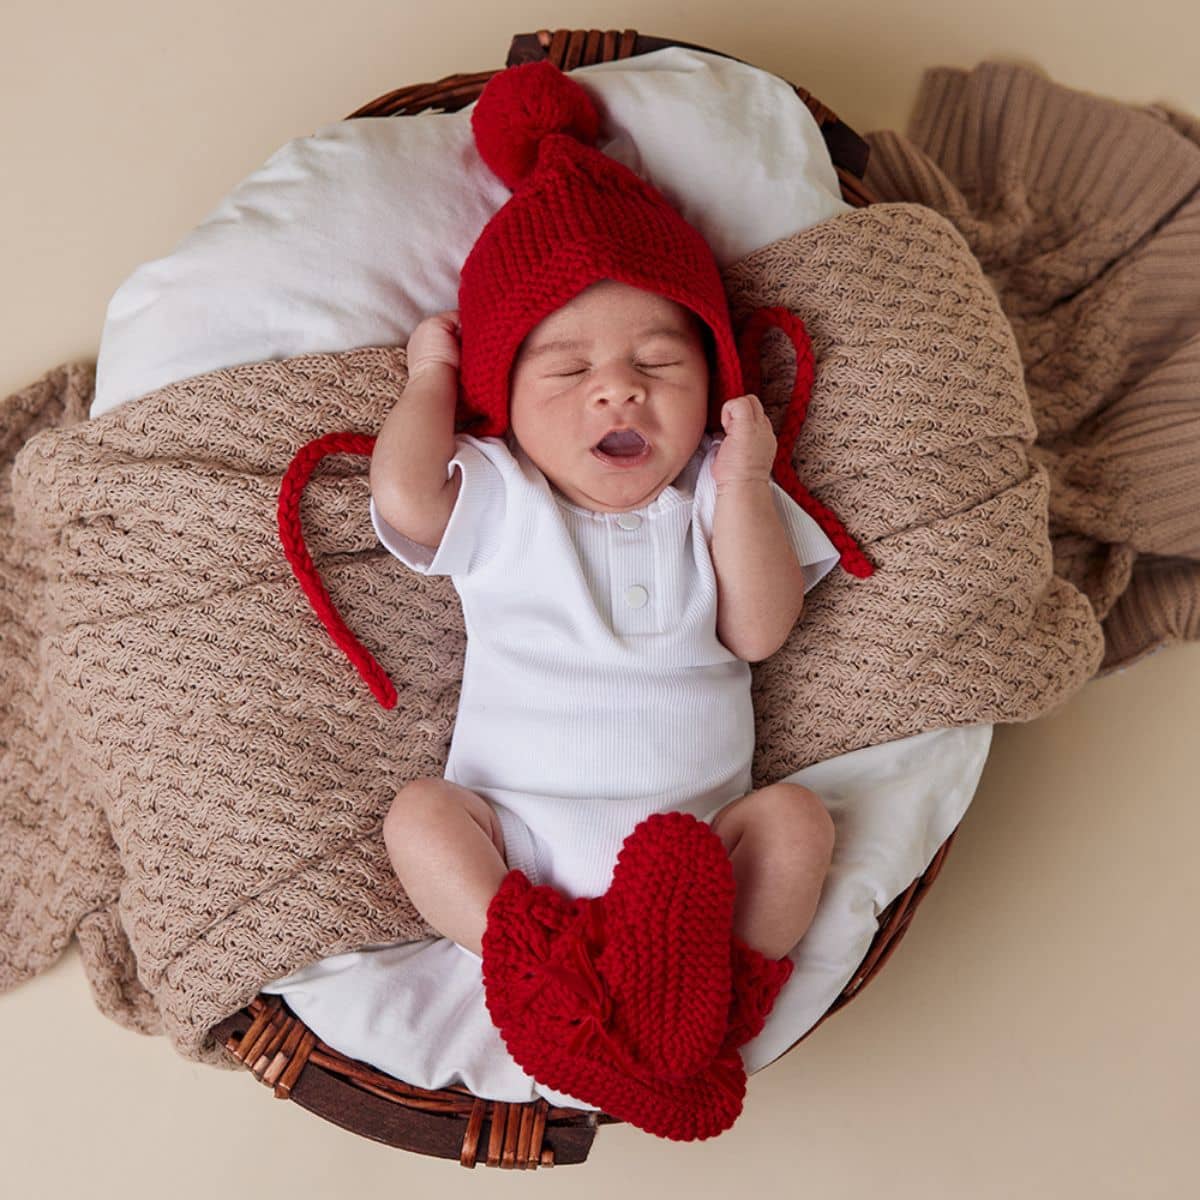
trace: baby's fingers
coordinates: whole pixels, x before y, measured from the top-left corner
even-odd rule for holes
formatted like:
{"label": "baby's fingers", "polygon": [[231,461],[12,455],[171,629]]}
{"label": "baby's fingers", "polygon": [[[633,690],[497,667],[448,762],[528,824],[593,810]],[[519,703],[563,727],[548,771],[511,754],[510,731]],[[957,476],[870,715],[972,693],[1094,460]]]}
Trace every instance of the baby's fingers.
{"label": "baby's fingers", "polygon": [[726,401],[722,408],[721,415],[722,423],[726,425],[731,421],[738,420],[752,420],[761,415],[765,415],[757,398],[751,394],[747,394]]}
{"label": "baby's fingers", "polygon": [[458,309],[438,313],[432,320],[434,324],[452,335],[460,335],[461,329]]}

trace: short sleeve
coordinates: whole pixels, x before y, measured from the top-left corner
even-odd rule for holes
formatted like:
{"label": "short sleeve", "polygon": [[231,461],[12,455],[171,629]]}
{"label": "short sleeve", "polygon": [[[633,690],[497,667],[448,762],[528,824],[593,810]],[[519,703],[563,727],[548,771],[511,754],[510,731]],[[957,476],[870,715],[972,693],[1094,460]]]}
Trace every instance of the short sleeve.
{"label": "short sleeve", "polygon": [[773,478],[770,482],[773,499],[804,576],[804,592],[808,592],[837,565],[841,555],[820,526]]}
{"label": "short sleeve", "polygon": [[501,439],[457,435],[457,451],[448,463],[447,476],[448,481],[457,467],[462,473],[462,483],[448,522],[438,546],[434,548],[417,543],[389,525],[379,512],[372,497],[370,501],[370,517],[377,536],[386,549],[407,566],[424,575],[465,576],[481,569],[499,550],[508,505],[506,479],[509,475],[504,457],[512,463],[511,454]]}
{"label": "short sleeve", "polygon": [[[816,520],[808,513],[772,477],[769,481],[774,503],[796,557],[802,568],[805,593],[809,591],[837,565],[841,555]],[[711,541],[717,493],[711,467],[725,435],[712,435],[706,448],[695,485],[695,517],[701,522],[704,536]]]}

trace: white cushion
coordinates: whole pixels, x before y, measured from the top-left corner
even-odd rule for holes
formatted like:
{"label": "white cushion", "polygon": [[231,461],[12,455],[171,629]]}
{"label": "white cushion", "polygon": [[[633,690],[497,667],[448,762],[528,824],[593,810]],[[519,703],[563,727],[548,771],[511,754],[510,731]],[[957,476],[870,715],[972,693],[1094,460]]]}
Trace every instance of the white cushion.
{"label": "white cushion", "polygon": [[[456,113],[344,120],[287,143],[225,197],[212,213],[165,257],[140,265],[111,298],[101,338],[92,417],[178,379],[248,362],[372,345],[402,345],[423,316],[457,306],[458,271],[481,229],[511,194],[478,157],[470,127],[471,105]],[[704,234],[722,268],[773,241],[847,210],[818,124],[785,80],[751,66],[699,51],[672,47],[643,56],[580,68],[572,73],[597,101],[606,120],[600,148],[648,179]]]}

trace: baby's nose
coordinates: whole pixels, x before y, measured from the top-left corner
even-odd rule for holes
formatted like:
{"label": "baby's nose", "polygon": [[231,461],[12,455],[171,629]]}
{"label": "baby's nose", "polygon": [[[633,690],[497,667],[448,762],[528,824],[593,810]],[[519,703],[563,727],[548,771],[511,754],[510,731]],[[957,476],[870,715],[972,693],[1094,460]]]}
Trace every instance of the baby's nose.
{"label": "baby's nose", "polygon": [[617,368],[606,373],[597,380],[597,395],[616,401],[645,395],[646,381],[632,368]]}

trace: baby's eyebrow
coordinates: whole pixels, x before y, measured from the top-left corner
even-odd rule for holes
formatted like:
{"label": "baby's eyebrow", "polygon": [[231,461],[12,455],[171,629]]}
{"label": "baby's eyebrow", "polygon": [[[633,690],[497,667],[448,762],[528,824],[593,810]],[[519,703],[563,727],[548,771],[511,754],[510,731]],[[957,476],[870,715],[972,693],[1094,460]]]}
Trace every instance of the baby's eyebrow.
{"label": "baby's eyebrow", "polygon": [[[578,339],[559,339],[544,343],[534,349],[527,350],[525,354],[526,360],[531,360],[549,352],[570,350],[577,349],[587,343]],[[672,326],[661,326],[645,330],[640,334],[641,339],[646,340],[658,336],[670,337],[686,343],[690,340],[687,334]]]}

